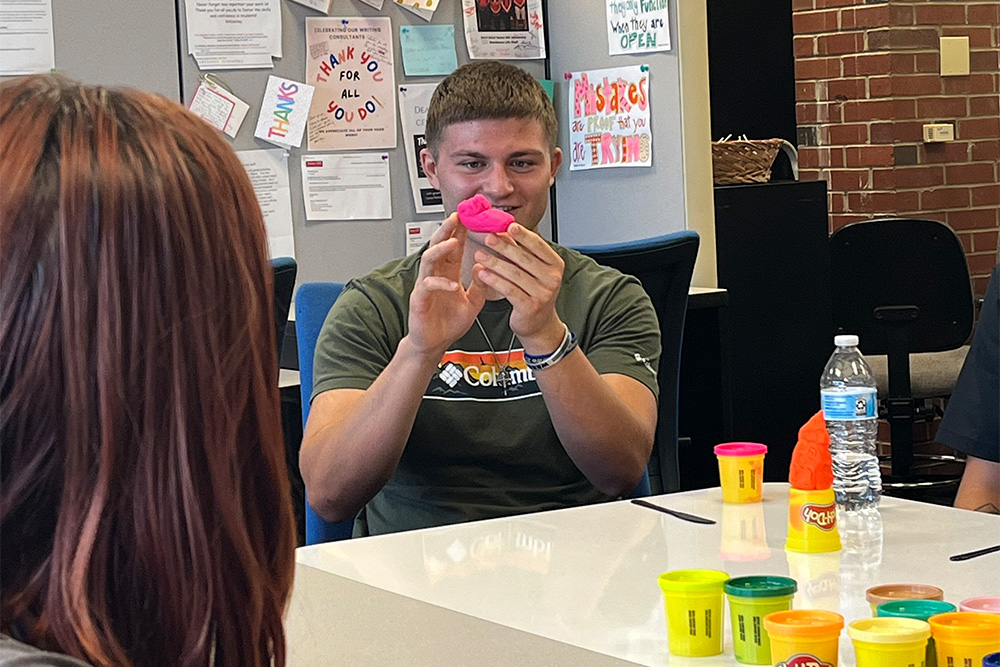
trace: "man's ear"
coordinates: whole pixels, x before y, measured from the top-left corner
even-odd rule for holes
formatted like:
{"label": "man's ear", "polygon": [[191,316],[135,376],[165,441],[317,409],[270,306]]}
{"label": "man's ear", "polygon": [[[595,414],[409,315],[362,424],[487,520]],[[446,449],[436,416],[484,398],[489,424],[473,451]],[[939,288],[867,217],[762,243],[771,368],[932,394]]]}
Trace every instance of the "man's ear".
{"label": "man's ear", "polygon": [[555,147],[551,159],[550,186],[554,183],[556,174],[563,160],[563,154],[560,147]]}
{"label": "man's ear", "polygon": [[436,189],[440,189],[439,186],[436,170],[437,165],[434,157],[429,149],[425,148],[420,151],[420,158],[422,167],[427,178],[431,185]]}

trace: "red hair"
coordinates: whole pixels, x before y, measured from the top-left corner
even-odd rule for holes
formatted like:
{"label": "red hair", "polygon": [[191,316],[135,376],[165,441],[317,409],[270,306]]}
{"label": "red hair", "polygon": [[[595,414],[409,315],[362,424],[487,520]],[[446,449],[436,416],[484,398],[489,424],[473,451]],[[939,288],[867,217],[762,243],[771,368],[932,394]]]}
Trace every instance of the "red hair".
{"label": "red hair", "polygon": [[141,92],[84,86],[51,76],[36,76],[0,84],[0,447],[0,561],[0,624],[28,642],[102,665],[284,665],[285,649],[282,616],[293,581],[294,528],[281,434],[272,287],[262,215],[244,169],[232,150],[207,124],[167,99]]}

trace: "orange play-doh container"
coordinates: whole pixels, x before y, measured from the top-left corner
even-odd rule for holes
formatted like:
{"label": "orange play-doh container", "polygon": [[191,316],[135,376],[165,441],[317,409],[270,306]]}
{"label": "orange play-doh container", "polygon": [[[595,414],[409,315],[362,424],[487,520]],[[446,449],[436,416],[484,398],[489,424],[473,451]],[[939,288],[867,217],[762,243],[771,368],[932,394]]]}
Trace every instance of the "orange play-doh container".
{"label": "orange play-doh container", "polygon": [[839,654],[839,637],[844,625],[844,617],[837,613],[819,610],[790,610],[774,612],[763,617],[763,625],[769,636],[771,647],[771,663],[776,667],[800,667],[808,665],[812,667],[837,667]]}

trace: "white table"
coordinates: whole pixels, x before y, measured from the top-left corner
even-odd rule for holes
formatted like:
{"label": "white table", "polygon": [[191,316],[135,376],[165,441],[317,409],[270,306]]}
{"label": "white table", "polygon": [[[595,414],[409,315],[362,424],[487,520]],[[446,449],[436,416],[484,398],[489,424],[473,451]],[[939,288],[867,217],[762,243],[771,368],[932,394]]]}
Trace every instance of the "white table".
{"label": "white table", "polygon": [[[723,506],[718,488],[654,497],[652,502],[717,520],[714,527],[689,523],[626,501],[299,548],[297,578],[287,622],[291,664],[427,664],[466,664],[473,655],[477,664],[618,665],[622,660],[651,665],[736,665],[727,618],[725,653],[717,658],[683,659],[668,654],[662,597],[656,581],[661,572],[685,568],[721,569],[733,575],[772,574],[791,576],[800,584],[794,606],[837,610],[849,621],[871,615],[863,591],[878,583],[915,582],[939,585],[953,603],[975,595],[1000,594],[1000,553],[954,564],[947,556],[1000,542],[1000,517],[890,498],[883,499],[879,525],[852,527],[840,522],[844,550],[832,554],[802,555],[785,553],[787,484],[767,484],[762,504]],[[841,640],[841,666],[854,666],[854,654],[845,630]]]}

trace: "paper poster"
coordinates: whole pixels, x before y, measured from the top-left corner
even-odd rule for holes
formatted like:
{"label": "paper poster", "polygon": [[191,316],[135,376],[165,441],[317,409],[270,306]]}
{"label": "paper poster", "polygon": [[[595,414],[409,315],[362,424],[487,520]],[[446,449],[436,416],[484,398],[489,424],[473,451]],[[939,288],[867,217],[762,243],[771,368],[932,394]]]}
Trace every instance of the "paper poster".
{"label": "paper poster", "polygon": [[471,59],[542,59],[546,57],[543,17],[541,0],[462,0],[466,41]]}
{"label": "paper poster", "polygon": [[189,51],[194,57],[200,70],[259,68],[273,68],[272,56],[281,58],[281,17],[279,0],[185,0]]}
{"label": "paper poster", "polygon": [[332,0],[292,0],[295,2],[315,10],[328,14]]}
{"label": "paper poster", "polygon": [[188,108],[191,112],[200,117],[218,130],[234,139],[249,109],[249,105],[228,91],[220,87],[204,81],[200,81]]}
{"label": "paper poster", "polygon": [[388,153],[351,153],[341,154],[301,155],[301,177],[307,220],[366,220],[391,218]]}
{"label": "paper poster", "polygon": [[373,7],[378,10],[381,10],[383,5],[384,0],[361,0],[363,3]]}
{"label": "paper poster", "polygon": [[431,96],[437,85],[436,83],[424,83],[420,84],[408,84],[399,88],[399,102],[401,123],[410,184],[417,213],[444,213],[440,191],[432,187],[425,175],[420,158],[420,151],[426,146],[424,130],[427,111]]}
{"label": "paper poster", "polygon": [[283,149],[264,149],[260,150],[237,151],[237,155],[245,167],[253,187],[263,214],[268,234],[270,257],[295,257],[287,158],[289,154]]}
{"label": "paper poster", "polygon": [[395,3],[400,6],[409,9],[417,9],[433,13],[437,8],[440,0],[394,0]]}
{"label": "paper poster", "polygon": [[0,75],[22,75],[48,72],[55,67],[53,29],[51,0],[0,0]]}
{"label": "paper poster", "polygon": [[308,150],[346,150],[392,148],[396,146],[396,118],[394,98],[395,93],[391,27],[389,17],[355,18],[320,18],[306,17],[307,71],[306,83],[315,86],[308,122]]}
{"label": "paper poster", "polygon": [[[433,19],[434,9],[428,9],[424,6],[418,6],[418,3],[404,3],[399,0],[395,0],[398,7],[405,9],[423,19],[429,22]],[[436,9],[436,0],[435,0],[434,4]],[[425,4],[428,0],[424,0]]]}
{"label": "paper poster", "polygon": [[632,53],[643,53],[670,50],[670,39],[668,13],[668,0],[606,0],[607,4],[606,8],[609,50],[610,55],[616,55]]}
{"label": "paper poster", "polygon": [[309,85],[269,75],[255,132],[255,137],[283,147],[299,147],[302,142],[314,89]]}
{"label": "paper poster", "polygon": [[631,166],[652,166],[652,137],[650,125],[649,94],[649,68],[645,65],[632,66],[572,73],[567,97],[570,122],[570,170],[577,170]]}
{"label": "paper poster", "polygon": [[406,255],[412,254],[418,251],[423,245],[429,241],[434,233],[441,225],[443,221],[414,221],[405,223],[406,247]]}
{"label": "paper poster", "polygon": [[442,76],[450,74],[458,67],[453,25],[430,25],[424,26],[417,25],[400,27],[400,44],[405,76]]}

